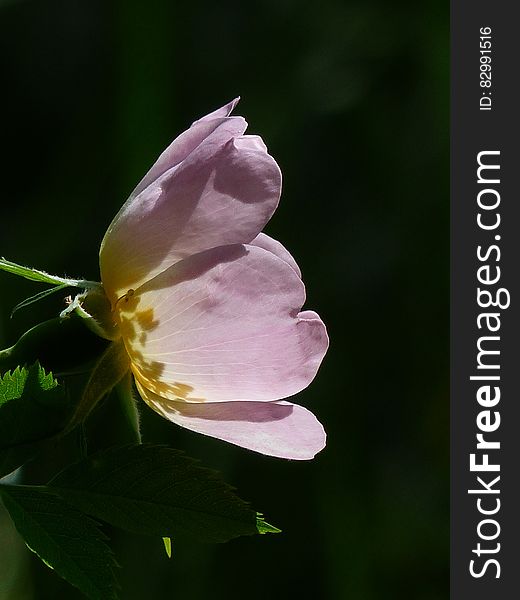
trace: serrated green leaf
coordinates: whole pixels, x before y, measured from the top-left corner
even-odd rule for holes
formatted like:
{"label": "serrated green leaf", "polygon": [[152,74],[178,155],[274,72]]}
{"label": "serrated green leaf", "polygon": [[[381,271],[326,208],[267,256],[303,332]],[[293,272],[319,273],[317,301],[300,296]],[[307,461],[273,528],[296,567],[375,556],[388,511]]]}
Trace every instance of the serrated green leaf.
{"label": "serrated green leaf", "polygon": [[0,477],[9,473],[37,454],[47,440],[62,430],[70,416],[71,409],[63,389],[50,373],[46,373],[40,364],[36,363],[28,368],[17,368],[0,378]]}
{"label": "serrated green leaf", "polygon": [[203,542],[224,542],[235,537],[258,533],[256,512],[235,494],[233,489],[214,472],[197,464],[194,460],[171,448],[148,444],[119,447],[89,457],[66,469],[50,482],[49,486],[68,502],[84,512],[118,527],[137,533],[165,537],[175,537],[182,534]]}
{"label": "serrated green leaf", "polygon": [[42,367],[36,363],[28,368],[22,368],[18,367],[12,372],[6,373],[0,380],[0,407],[4,404],[12,400],[20,398],[24,393],[33,394],[41,391],[46,392],[54,389],[58,387],[58,383],[53,377],[51,373],[46,373]]}
{"label": "serrated green leaf", "polygon": [[0,486],[0,494],[9,513],[16,527],[30,549],[38,555],[42,561],[57,572],[58,574],[92,600],[116,600],[118,596],[114,570],[117,565],[110,549],[105,543],[107,539],[92,519],[66,504],[62,499],[42,488],[15,486]]}

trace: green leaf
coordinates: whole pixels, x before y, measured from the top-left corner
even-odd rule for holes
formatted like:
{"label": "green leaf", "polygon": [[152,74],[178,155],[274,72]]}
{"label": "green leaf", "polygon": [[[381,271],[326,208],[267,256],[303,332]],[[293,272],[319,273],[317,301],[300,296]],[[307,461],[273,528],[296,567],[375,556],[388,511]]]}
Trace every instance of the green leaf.
{"label": "green leaf", "polygon": [[105,543],[106,537],[99,529],[96,522],[68,505],[58,497],[42,488],[17,486],[0,486],[0,494],[11,516],[16,527],[30,549],[37,554],[42,561],[57,572],[58,574],[92,600],[114,600],[118,598],[114,569],[117,565],[109,547]]}
{"label": "green leaf", "polygon": [[[192,459],[173,449],[163,446],[144,444],[119,447],[90,457],[66,469],[50,482],[50,486],[64,499],[84,512],[118,527],[137,533],[165,537],[174,537],[183,534],[203,542],[224,542],[239,536],[259,533],[257,514],[214,472],[200,466]],[[262,528],[270,527],[262,521]]]}
{"label": "green leaf", "polygon": [[41,449],[47,440],[62,430],[69,418],[71,410],[63,389],[51,374],[47,374],[39,364],[35,364],[28,368],[17,368],[0,378],[0,477],[9,473],[37,454]]}

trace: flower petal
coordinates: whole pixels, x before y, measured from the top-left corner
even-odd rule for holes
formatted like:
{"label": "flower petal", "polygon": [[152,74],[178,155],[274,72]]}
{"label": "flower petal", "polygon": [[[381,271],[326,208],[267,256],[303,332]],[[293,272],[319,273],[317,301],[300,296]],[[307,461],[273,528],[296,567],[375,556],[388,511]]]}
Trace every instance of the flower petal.
{"label": "flower petal", "polygon": [[285,402],[224,402],[205,404],[193,404],[165,399],[149,391],[136,381],[139,392],[146,403],[163,417],[183,427],[266,455],[297,460],[309,460],[325,447],[326,435],[322,425],[311,412],[301,406]]}
{"label": "flower petal", "polygon": [[256,136],[238,136],[229,123],[234,118],[227,118],[224,123],[205,139],[181,162],[168,170],[125,204],[110,226],[101,245],[100,256],[101,275],[105,290],[113,303],[130,288],[134,289],[181,259],[201,251],[222,245],[250,242],[261,230],[273,214],[279,200],[281,188],[281,175],[279,167]]}
{"label": "flower petal", "polygon": [[232,111],[238,103],[239,97],[235,100],[194,122],[191,127],[180,135],[165,149],[151,168],[132,193],[131,197],[135,198],[143,190],[165,172],[180,163],[204,141],[220,128],[232,137],[242,135],[248,125],[242,117],[229,118]]}
{"label": "flower petal", "polygon": [[254,401],[272,401],[288,397],[307,387],[314,377],[326,351],[328,342],[325,326],[319,318],[302,318],[298,312],[306,299],[303,283],[291,267],[268,251],[254,246],[234,245],[212,249],[184,259],[139,288],[130,299],[119,303],[122,335],[131,359],[134,374],[144,387],[166,398],[191,402]]}
{"label": "flower petal", "polygon": [[301,272],[295,260],[286,248],[278,241],[261,232],[249,243],[251,245],[259,247],[269,251],[287,263],[297,274],[301,279]]}

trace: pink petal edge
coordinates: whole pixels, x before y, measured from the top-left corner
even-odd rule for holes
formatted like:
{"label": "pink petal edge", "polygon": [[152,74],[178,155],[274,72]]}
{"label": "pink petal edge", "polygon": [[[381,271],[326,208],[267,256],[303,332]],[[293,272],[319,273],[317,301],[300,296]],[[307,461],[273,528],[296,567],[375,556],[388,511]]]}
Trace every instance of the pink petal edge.
{"label": "pink petal edge", "polygon": [[270,252],[288,264],[301,279],[301,271],[296,261],[289,252],[279,241],[272,238],[264,233],[260,233],[248,244],[262,248]]}
{"label": "pink petal edge", "polygon": [[326,435],[322,425],[310,411],[298,405],[287,402],[229,402],[205,404],[189,404],[165,399],[149,391],[136,380],[139,392],[145,402],[155,411],[163,417],[184,428],[266,455],[295,460],[310,460],[326,446]]}

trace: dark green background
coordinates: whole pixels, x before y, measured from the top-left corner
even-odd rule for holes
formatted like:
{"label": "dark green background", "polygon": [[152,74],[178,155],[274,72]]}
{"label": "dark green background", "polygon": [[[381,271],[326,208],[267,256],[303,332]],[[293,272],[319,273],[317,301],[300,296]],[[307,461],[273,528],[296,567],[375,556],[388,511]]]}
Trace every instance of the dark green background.
{"label": "dark green background", "polygon": [[[110,533],[115,542],[124,599],[219,599],[434,600],[448,597],[448,3],[439,1],[327,0],[316,2],[265,0],[261,2],[57,0],[5,1],[0,3],[1,128],[2,132],[0,255],[59,274],[98,279],[97,251],[104,231],[130,191],[168,142],[197,118],[241,94],[238,111],[250,122],[249,132],[262,135],[285,175],[282,202],[266,231],[286,244],[301,265],[308,291],[308,307],[318,311],[328,326],[332,345],[314,383],[296,399],[316,413],[328,432],[328,448],[312,462],[298,463],[266,458],[177,428],[144,409],[145,439],[169,441],[216,468],[285,533],[281,535],[241,539],[222,546],[201,546],[174,539],[174,558],[166,559],[160,540]],[[0,600],[69,599],[80,597],[18,543],[5,515],[0,516]],[[62,307],[57,297],[8,318],[13,305],[42,287],[0,273],[0,342],[6,347],[32,324],[55,315]],[[116,413],[105,405],[93,424],[101,445],[112,438]],[[51,455],[30,468],[32,480],[43,478],[57,458]],[[74,340],[62,351],[74,353]]]}

